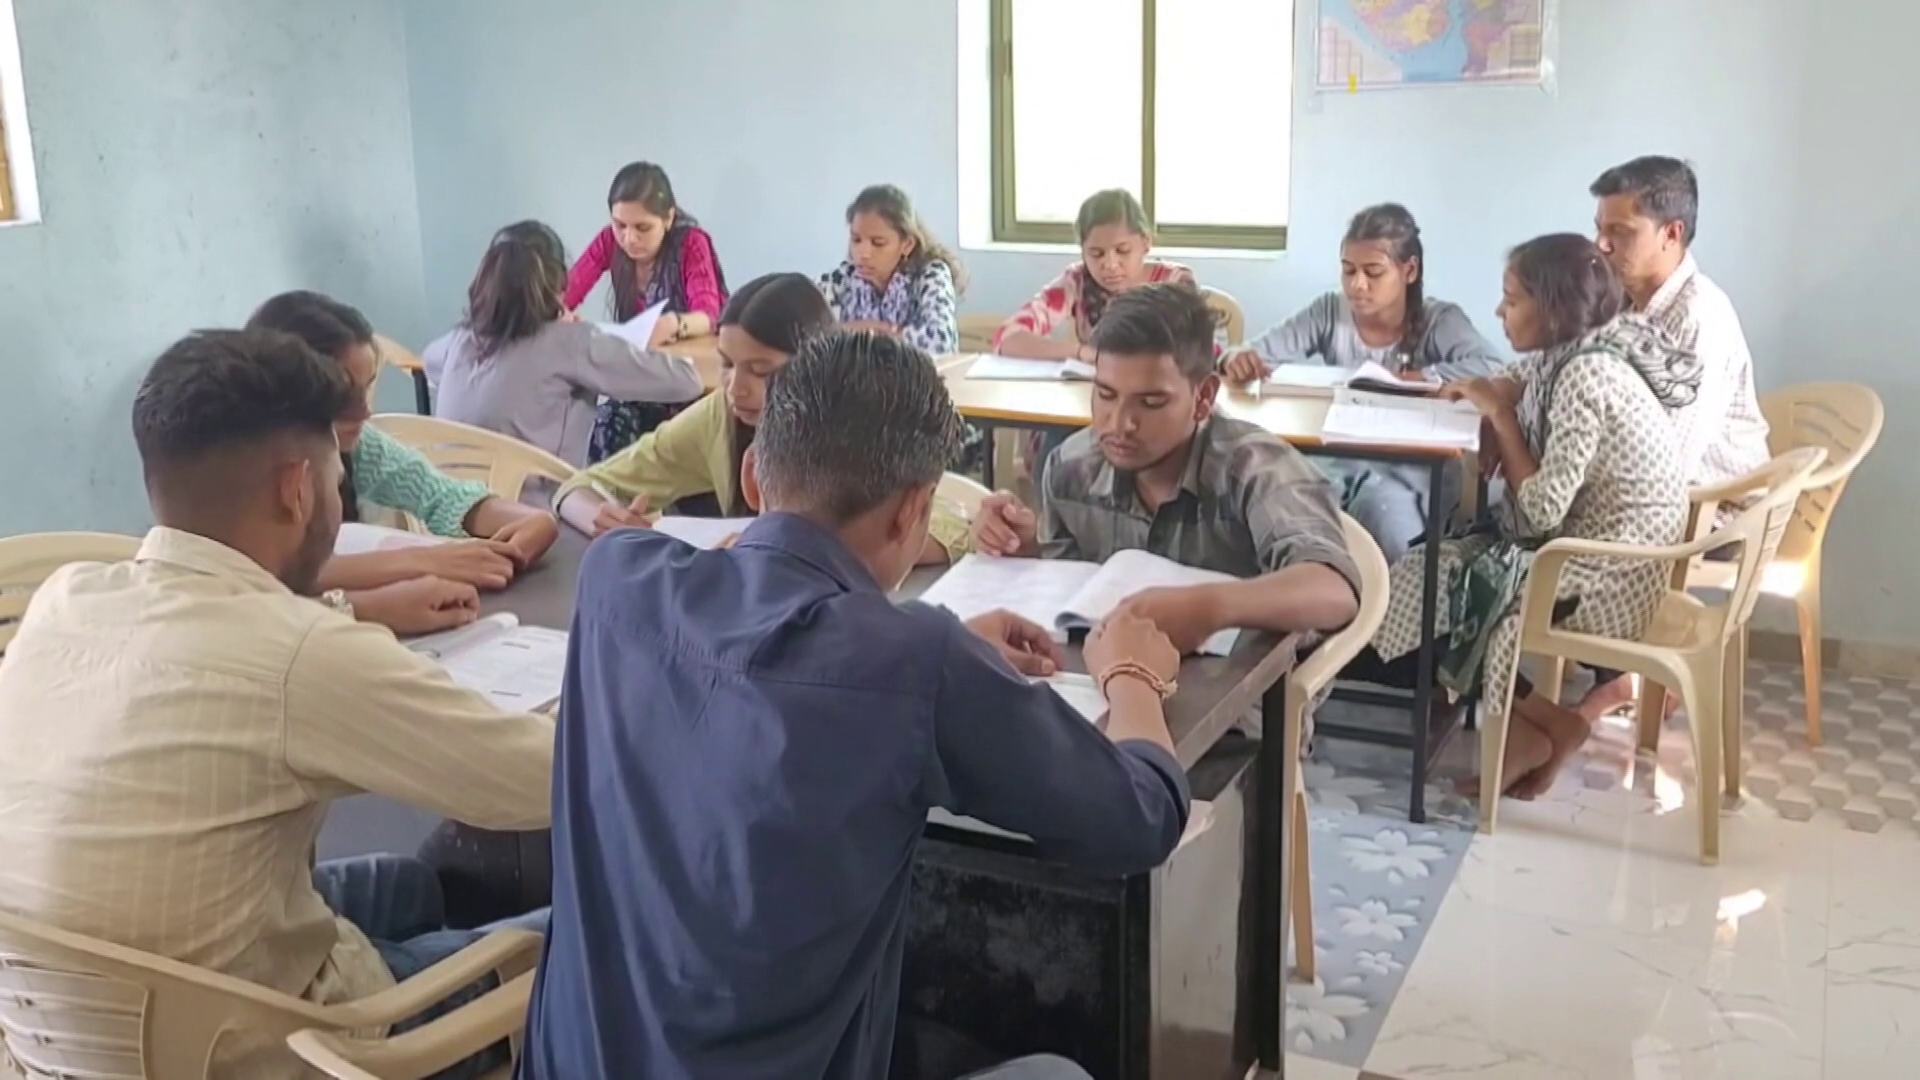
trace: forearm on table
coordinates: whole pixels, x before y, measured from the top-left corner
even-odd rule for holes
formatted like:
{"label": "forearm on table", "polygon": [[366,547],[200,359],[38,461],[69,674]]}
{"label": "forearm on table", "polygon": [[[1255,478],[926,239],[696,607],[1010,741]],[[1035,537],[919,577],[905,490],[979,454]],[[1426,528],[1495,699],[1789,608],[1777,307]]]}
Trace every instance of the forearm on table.
{"label": "forearm on table", "polygon": [[1011,358],[1064,361],[1079,358],[1080,347],[1077,342],[1043,336],[1024,329],[1017,329],[1008,332],[1001,338],[996,350],[1000,354]]}
{"label": "forearm on table", "polygon": [[338,589],[350,592],[374,589],[420,576],[420,571],[412,565],[411,555],[403,551],[378,551],[333,556],[324,564],[316,582],[315,591],[322,592]]}
{"label": "forearm on table", "polygon": [[537,508],[520,504],[497,496],[489,496],[474,505],[463,522],[463,527],[470,536],[481,538],[491,538],[512,523],[541,512]]}
{"label": "forearm on table", "polygon": [[1220,616],[1218,629],[1241,628],[1280,633],[1333,630],[1348,624],[1356,614],[1358,604],[1353,587],[1339,571],[1323,563],[1301,563],[1246,581],[1208,586]]}
{"label": "forearm on table", "polygon": [[567,493],[558,503],[556,509],[561,520],[589,536],[593,535],[595,521],[599,508],[608,501],[600,492],[589,485]]}
{"label": "forearm on table", "polygon": [[1117,744],[1136,739],[1152,743],[1173,754],[1174,749],[1164,712],[1164,704],[1156,691],[1143,680],[1137,677],[1121,675],[1108,680],[1105,689],[1109,709],[1106,730],[1109,739]]}

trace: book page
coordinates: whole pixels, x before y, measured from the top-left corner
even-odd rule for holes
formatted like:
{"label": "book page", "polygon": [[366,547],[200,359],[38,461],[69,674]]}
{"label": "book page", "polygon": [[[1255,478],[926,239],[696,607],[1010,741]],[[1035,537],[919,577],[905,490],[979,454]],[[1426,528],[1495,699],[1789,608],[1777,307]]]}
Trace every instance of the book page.
{"label": "book page", "polygon": [[1047,685],[1089,722],[1098,725],[1107,713],[1108,706],[1092,676],[1069,672],[1061,672],[1044,679],[1036,679],[1031,681]]}
{"label": "book page", "polygon": [[750,518],[707,518],[664,515],[654,522],[653,527],[656,531],[681,540],[697,548],[710,550],[721,546],[744,531],[756,519]]}
{"label": "book page", "polygon": [[1366,443],[1475,449],[1479,446],[1480,414],[1469,402],[1455,402],[1344,390],[1336,393],[1323,425],[1322,437],[1328,443]]}
{"label": "book page", "polygon": [[995,380],[1056,381],[1071,377],[1069,366],[1075,366],[1085,372],[1083,377],[1091,379],[1091,367],[1076,361],[1061,361],[1020,359],[994,355],[982,355],[972,363],[967,372],[967,379]]}
{"label": "book page", "polygon": [[664,312],[667,302],[662,300],[623,323],[601,323],[597,326],[605,332],[624,339],[641,349],[650,349],[653,332]]}
{"label": "book page", "polygon": [[1056,620],[1069,600],[1100,570],[1097,564],[1076,561],[994,556],[971,552],[949,569],[918,598],[923,602],[947,608],[963,621],[999,609],[1006,609],[1046,628],[1057,628]]}
{"label": "book page", "polygon": [[1271,392],[1327,392],[1346,385],[1351,373],[1345,369],[1319,363],[1285,363],[1274,366],[1264,380],[1263,388]]}
{"label": "book page", "polygon": [[[1056,625],[1065,630],[1091,628],[1131,595],[1151,588],[1187,586],[1238,581],[1230,575],[1184,565],[1140,549],[1129,549],[1118,552],[1107,561],[1067,603]],[[1207,654],[1224,656],[1230,653],[1238,637],[1238,630],[1224,630],[1209,638],[1200,651]]]}
{"label": "book page", "polygon": [[407,646],[440,662],[455,683],[483,694],[504,710],[537,712],[558,700],[564,678],[568,635],[563,631],[523,626],[508,612],[485,617],[470,626],[410,640]]}
{"label": "book page", "polygon": [[1427,394],[1439,390],[1440,383],[1417,372],[1412,375],[1396,375],[1377,362],[1367,361],[1351,373],[1346,384],[1356,389],[1370,389],[1388,393],[1409,394]]}
{"label": "book page", "polygon": [[347,522],[341,524],[334,547],[334,555],[351,555],[440,544],[446,542],[443,538],[357,522]]}

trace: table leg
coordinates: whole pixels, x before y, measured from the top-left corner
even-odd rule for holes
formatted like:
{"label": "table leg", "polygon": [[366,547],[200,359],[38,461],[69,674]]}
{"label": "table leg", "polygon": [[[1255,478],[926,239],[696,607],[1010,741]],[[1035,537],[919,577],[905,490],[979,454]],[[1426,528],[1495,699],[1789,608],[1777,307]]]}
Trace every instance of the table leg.
{"label": "table leg", "polygon": [[1421,627],[1415,695],[1413,703],[1411,739],[1413,756],[1409,815],[1411,823],[1426,822],[1425,795],[1429,762],[1430,723],[1434,714],[1437,608],[1439,601],[1439,554],[1443,525],[1440,493],[1444,490],[1445,462],[1436,458],[1430,466],[1426,515],[1424,572],[1422,586]]}
{"label": "table leg", "polygon": [[1277,1073],[1283,1069],[1283,1041],[1285,1026],[1285,954],[1290,915],[1290,859],[1287,854],[1294,779],[1285,744],[1285,682],[1269,688],[1262,698],[1262,736],[1256,758],[1253,813],[1254,863],[1248,869],[1253,879],[1255,911],[1252,950],[1241,955],[1253,957],[1254,969],[1252,976],[1254,1050],[1259,1068]]}
{"label": "table leg", "polygon": [[416,400],[416,410],[419,415],[432,416],[431,394],[427,376],[423,369],[415,369],[411,373],[414,384]]}
{"label": "table leg", "polygon": [[991,491],[997,491],[996,476],[996,461],[998,454],[997,439],[998,427],[987,421],[974,421],[984,432],[985,446],[985,456],[982,468],[984,485]]}

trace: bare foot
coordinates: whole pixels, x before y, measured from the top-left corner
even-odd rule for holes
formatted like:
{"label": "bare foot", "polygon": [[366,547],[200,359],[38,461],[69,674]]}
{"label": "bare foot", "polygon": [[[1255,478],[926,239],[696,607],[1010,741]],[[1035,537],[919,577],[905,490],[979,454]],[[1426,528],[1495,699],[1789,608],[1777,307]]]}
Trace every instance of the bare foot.
{"label": "bare foot", "polygon": [[1596,683],[1575,707],[1576,713],[1590,725],[1615,712],[1631,707],[1637,699],[1639,690],[1637,675],[1622,675],[1604,683]]}
{"label": "bare foot", "polygon": [[1515,796],[1526,800],[1536,798],[1550,789],[1554,780],[1572,754],[1584,744],[1592,725],[1578,713],[1536,695],[1516,704],[1516,720],[1524,720],[1550,742],[1551,752],[1547,760],[1514,789]]}
{"label": "bare foot", "polygon": [[[1552,741],[1537,727],[1517,714],[1509,717],[1506,746],[1504,750],[1502,771],[1505,793],[1512,793],[1518,785],[1550,759],[1554,748]],[[1457,786],[1459,793],[1469,799],[1479,796],[1481,780],[1478,776],[1461,781]]]}

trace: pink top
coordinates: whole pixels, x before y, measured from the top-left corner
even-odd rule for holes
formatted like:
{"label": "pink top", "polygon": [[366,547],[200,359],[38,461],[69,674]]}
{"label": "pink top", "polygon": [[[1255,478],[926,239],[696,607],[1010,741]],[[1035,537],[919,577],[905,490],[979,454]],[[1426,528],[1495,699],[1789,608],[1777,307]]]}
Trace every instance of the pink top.
{"label": "pink top", "polygon": [[[703,313],[717,328],[724,302],[712,237],[702,228],[694,226],[688,229],[684,240],[680,265],[683,289],[687,302],[686,309],[678,314]],[[599,233],[570,270],[564,303],[570,309],[576,309],[611,266],[618,247],[613,229],[609,225]]]}
{"label": "pink top", "polygon": [[[1077,341],[1086,342],[1091,335],[1093,320],[1082,301],[1090,275],[1083,263],[1076,262],[1032,298],[996,331],[993,341],[996,349],[1008,334],[1016,330],[1024,330],[1043,337],[1051,336],[1057,323],[1071,322]],[[1148,284],[1172,281],[1194,284],[1193,272],[1184,265],[1150,258],[1145,265]]]}

